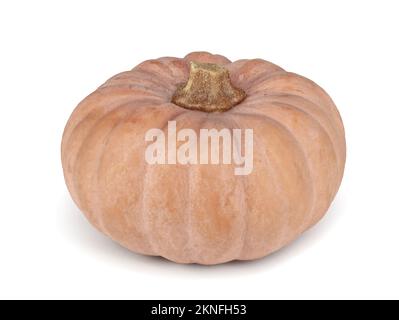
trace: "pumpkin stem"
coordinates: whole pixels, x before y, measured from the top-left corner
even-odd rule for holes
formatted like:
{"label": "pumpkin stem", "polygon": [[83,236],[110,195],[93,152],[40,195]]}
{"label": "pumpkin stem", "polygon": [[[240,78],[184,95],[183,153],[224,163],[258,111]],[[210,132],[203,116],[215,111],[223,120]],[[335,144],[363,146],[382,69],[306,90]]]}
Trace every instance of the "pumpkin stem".
{"label": "pumpkin stem", "polygon": [[228,70],[224,67],[217,64],[208,63],[190,62],[190,74],[187,83],[179,85],[172,98],[172,102],[177,105],[184,108],[194,110],[198,110],[206,112],[222,112],[230,109],[245,99],[246,95],[242,89],[236,88],[232,85]]}

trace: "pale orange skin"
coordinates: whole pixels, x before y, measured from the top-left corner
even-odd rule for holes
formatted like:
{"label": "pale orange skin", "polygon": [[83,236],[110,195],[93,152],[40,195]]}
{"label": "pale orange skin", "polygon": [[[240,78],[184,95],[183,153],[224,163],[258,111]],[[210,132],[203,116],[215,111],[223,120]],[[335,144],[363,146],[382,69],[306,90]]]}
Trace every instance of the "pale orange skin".
{"label": "pale orange skin", "polygon": [[[145,61],[131,70],[114,76],[80,103],[68,121],[62,141],[62,161],[66,183],[74,201],[96,228],[132,251],[148,255],[158,255],[179,263],[217,264],[233,260],[247,260],[261,258],[287,245],[324,216],[337,192],[343,175],[345,160],[345,136],[341,118],[332,100],[319,86],[304,77],[288,72],[269,62],[260,59],[231,61],[224,57],[203,52],[194,52],[182,59],[169,57]],[[254,132],[254,171],[248,176],[234,176],[234,165],[148,165],[144,157],[146,145],[144,135],[150,128],[165,128],[169,120],[177,120],[177,128],[191,128],[197,131],[201,128],[252,128]],[[188,61],[216,63],[228,68],[233,85],[245,90],[248,98],[228,111],[220,113],[209,113],[184,109],[169,102],[178,84],[186,82],[189,74]]]}

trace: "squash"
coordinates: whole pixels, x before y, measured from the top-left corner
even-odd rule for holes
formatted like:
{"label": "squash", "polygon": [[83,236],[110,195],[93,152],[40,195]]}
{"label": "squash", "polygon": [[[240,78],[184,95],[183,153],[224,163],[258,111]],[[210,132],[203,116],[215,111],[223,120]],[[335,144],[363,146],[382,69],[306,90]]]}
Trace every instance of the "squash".
{"label": "squash", "polygon": [[[160,256],[179,263],[217,264],[235,260],[249,260],[263,257],[287,245],[316,223],[323,217],[337,193],[344,171],[346,147],[344,129],[339,113],[330,97],[315,83],[299,75],[285,71],[276,65],[261,59],[230,61],[225,57],[204,52],[194,52],[181,59],[169,57],[145,61],[131,70],[112,77],[80,103],[71,116],[66,126],[62,141],[62,161],[66,183],[74,201],[92,224],[99,230],[123,246],[137,253]],[[253,135],[249,144],[232,134],[231,138],[239,153],[252,148],[252,168],[243,174],[237,174],[237,163],[225,161],[195,161],[206,152],[201,150],[184,161],[178,161],[176,154],[183,156],[191,149],[179,132],[189,132],[198,136],[206,129],[227,133],[250,130]],[[149,147],[154,145],[148,138],[148,132],[164,133],[165,154],[155,152],[160,157],[151,163],[147,158]],[[203,156],[205,160],[216,152],[231,158],[234,148],[225,153],[222,138],[216,149]],[[165,163],[156,160],[164,159],[170,160]]]}

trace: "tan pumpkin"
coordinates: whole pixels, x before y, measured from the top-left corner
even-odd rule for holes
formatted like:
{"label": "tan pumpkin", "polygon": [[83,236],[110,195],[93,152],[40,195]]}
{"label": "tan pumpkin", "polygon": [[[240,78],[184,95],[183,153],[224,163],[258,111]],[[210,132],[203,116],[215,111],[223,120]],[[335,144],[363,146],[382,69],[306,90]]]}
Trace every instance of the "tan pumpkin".
{"label": "tan pumpkin", "polygon": [[[225,57],[204,52],[194,52],[182,59],[169,57],[145,61],[131,70],[114,76],[80,103],[66,125],[62,143],[62,161],[66,182],[73,199],[89,220],[96,228],[132,251],[148,255],[158,255],[179,263],[217,264],[233,260],[245,260],[263,257],[285,246],[323,217],[338,190],[343,175],[345,159],[345,141],[343,124],[333,101],[319,86],[307,79],[261,59],[230,61]],[[149,129],[159,128],[165,131],[170,120],[176,121],[177,129],[190,128],[197,132],[203,128],[253,129],[253,171],[247,175],[234,175],[234,164],[148,164],[144,155],[149,143],[144,138]]]}

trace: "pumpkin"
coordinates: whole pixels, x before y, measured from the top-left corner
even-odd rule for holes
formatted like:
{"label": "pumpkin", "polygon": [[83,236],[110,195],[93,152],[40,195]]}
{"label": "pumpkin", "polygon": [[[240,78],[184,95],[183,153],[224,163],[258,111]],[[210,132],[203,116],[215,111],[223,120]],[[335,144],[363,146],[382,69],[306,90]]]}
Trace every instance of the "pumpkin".
{"label": "pumpkin", "polygon": [[[343,125],[338,111],[330,97],[315,83],[299,75],[285,71],[275,64],[259,59],[231,61],[222,56],[203,52],[193,52],[182,58],[166,57],[143,62],[131,70],[112,77],[81,102],[70,117],[65,129],[62,142],[62,161],[66,183],[73,199],[92,225],[121,245],[137,253],[158,256],[180,263],[217,264],[235,260],[249,260],[263,257],[287,245],[320,220],[326,212],[337,192],[343,175],[345,160],[345,139]],[[234,163],[182,163],[150,164],[145,158],[146,149],[151,144],[145,138],[147,132],[155,128],[167,134],[169,124],[174,121],[177,131],[187,128],[198,134],[204,129],[253,130],[253,168],[249,174],[236,175]],[[175,141],[176,146],[175,152],[185,141]]]}

